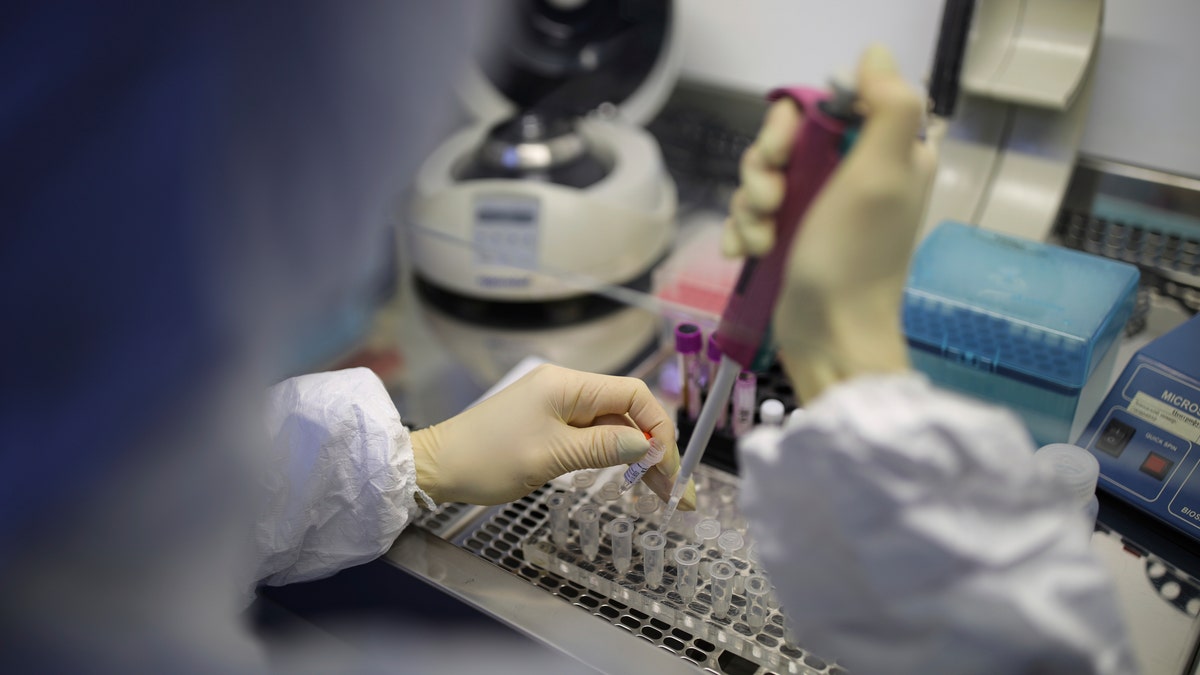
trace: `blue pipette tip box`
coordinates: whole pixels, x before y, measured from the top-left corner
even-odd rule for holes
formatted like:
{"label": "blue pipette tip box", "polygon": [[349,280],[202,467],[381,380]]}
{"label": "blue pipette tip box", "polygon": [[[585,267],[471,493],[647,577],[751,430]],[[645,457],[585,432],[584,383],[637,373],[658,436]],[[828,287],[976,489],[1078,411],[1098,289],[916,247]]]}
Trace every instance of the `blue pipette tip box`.
{"label": "blue pipette tip box", "polygon": [[1122,331],[1134,307],[1139,274],[1137,267],[1080,252],[948,221],[938,226],[919,246],[913,259],[903,304],[903,322],[914,366],[938,385],[1011,408],[1022,417],[1037,444],[1069,441],[1072,427],[1080,428],[1101,401],[1108,385]]}

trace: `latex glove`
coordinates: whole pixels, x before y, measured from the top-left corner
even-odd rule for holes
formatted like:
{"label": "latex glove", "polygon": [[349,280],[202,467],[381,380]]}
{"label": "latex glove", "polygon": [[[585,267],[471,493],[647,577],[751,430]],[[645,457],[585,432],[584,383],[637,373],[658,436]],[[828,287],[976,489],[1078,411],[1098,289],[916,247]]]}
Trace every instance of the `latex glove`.
{"label": "latex glove", "polygon": [[[501,391],[445,422],[411,433],[418,484],[435,502],[458,502],[486,505],[505,503],[521,498],[553,478],[571,471],[634,463],[651,448],[641,429],[668,449],[663,459],[642,477],[644,482],[664,500],[668,498],[680,465],[673,422],[642,380],[587,373],[543,364]],[[691,483],[680,507],[694,510],[695,492]]]}
{"label": "latex glove", "polygon": [[[783,364],[803,401],[810,401],[829,385],[865,372],[883,373],[907,370],[908,360],[900,322],[900,307],[908,266],[937,159],[933,145],[919,140],[925,99],[902,78],[888,50],[875,45],[866,51],[858,68],[859,107],[866,120],[854,146],[812,204],[795,240],[772,324]],[[742,157],[741,186],[733,196],[722,247],[727,255],[759,255],[769,250],[774,240],[774,215],[781,204],[785,187],[783,171],[802,117],[793,102],[784,98],[771,106],[757,140]]]}

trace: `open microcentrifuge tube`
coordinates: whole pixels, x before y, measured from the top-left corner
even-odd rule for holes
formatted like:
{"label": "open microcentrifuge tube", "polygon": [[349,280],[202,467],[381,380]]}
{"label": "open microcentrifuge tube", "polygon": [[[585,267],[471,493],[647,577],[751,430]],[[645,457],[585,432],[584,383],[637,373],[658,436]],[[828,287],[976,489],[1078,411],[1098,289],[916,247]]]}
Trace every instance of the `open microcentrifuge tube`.
{"label": "open microcentrifuge tube", "polygon": [[613,567],[622,575],[626,573],[632,564],[632,538],[634,531],[634,525],[631,519],[621,516],[610,522],[607,527],[611,542]]}
{"label": "open microcentrifuge tube", "polygon": [[659,588],[662,584],[664,565],[663,559],[666,540],[665,536],[655,531],[648,531],[643,534],[640,541],[642,549],[645,583],[648,588]]}
{"label": "open microcentrifuge tube", "polygon": [[655,494],[646,494],[638,497],[635,508],[640,520],[644,520],[657,511],[661,501]]}
{"label": "open microcentrifuge tube", "polygon": [[723,617],[728,614],[733,593],[733,579],[735,575],[735,568],[727,560],[719,560],[711,564],[710,570],[712,605],[713,614],[718,617]]}
{"label": "open microcentrifuge tube", "polygon": [[718,538],[721,532],[721,527],[718,521],[712,518],[704,518],[695,525],[694,530],[695,541],[698,548],[702,551],[706,550],[712,545],[713,541]]}
{"label": "open microcentrifuge tube", "polygon": [[769,609],[768,605],[770,592],[770,584],[767,578],[761,574],[755,573],[748,576],[745,583],[745,593],[747,602],[745,620],[747,625],[753,630],[757,631],[762,629],[765,625]]}
{"label": "open microcentrifuge tube", "polygon": [[683,546],[675,549],[674,558],[677,568],[677,591],[683,598],[685,602],[690,602],[695,595],[697,587],[699,566],[701,555],[698,549],[692,546]]}
{"label": "open microcentrifuge tube", "polygon": [[621,497],[620,486],[614,481],[610,481],[601,486],[599,493],[601,500],[608,502],[613,502],[618,501]]}
{"label": "open microcentrifuge tube", "polygon": [[586,498],[588,489],[595,483],[596,477],[596,472],[589,470],[581,470],[573,474],[572,479],[572,483],[575,489],[576,502],[583,502]]}
{"label": "open microcentrifuge tube", "polygon": [[744,539],[740,532],[733,530],[726,530],[721,533],[717,539],[717,545],[721,552],[722,557],[726,559],[731,559],[735,553],[743,548],[744,544]]}
{"label": "open microcentrifuge tube", "polygon": [[546,499],[550,514],[551,536],[555,545],[561,548],[565,546],[569,538],[569,514],[568,510],[571,502],[567,495],[561,492],[555,492]]}
{"label": "open microcentrifuge tube", "polygon": [[575,517],[579,527],[580,546],[586,558],[593,559],[597,556],[600,544],[599,525],[599,510],[592,504],[583,504],[576,510]]}

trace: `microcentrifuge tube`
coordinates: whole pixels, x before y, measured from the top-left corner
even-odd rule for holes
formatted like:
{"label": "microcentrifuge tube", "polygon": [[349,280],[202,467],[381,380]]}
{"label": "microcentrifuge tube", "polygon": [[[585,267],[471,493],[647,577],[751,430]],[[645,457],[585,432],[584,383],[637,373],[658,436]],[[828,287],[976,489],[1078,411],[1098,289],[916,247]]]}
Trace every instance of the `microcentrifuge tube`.
{"label": "microcentrifuge tube", "polygon": [[753,425],[756,395],[757,381],[755,374],[749,371],[742,371],[736,378],[732,394],[732,431],[735,436],[740,436],[749,431]]}
{"label": "microcentrifuge tube", "polygon": [[676,549],[674,554],[677,570],[677,591],[683,598],[685,602],[690,602],[696,593],[698,577],[698,569],[701,556],[700,551],[692,546],[683,546]]}
{"label": "microcentrifuge tube", "polygon": [[567,495],[561,492],[556,492],[547,497],[547,503],[550,513],[551,536],[555,544],[560,548],[565,546],[569,538],[569,515],[568,510],[571,502]]}
{"label": "microcentrifuge tube", "polygon": [[602,501],[609,502],[614,502],[619,500],[621,496],[620,487],[615,481],[609,481],[600,487],[599,496]]}
{"label": "microcentrifuge tube", "polygon": [[656,440],[650,438],[650,448],[642,458],[628,467],[624,474],[622,483],[618,493],[623,494],[639,482],[647,471],[661,460],[665,454],[665,448]]}
{"label": "microcentrifuge tube", "polygon": [[635,508],[640,520],[645,520],[659,509],[661,500],[654,494],[640,495],[637,499]]}
{"label": "microcentrifuge tube", "polygon": [[745,583],[745,592],[747,604],[745,618],[746,623],[751,629],[756,631],[760,630],[765,626],[768,613],[768,597],[770,593],[770,584],[767,578],[761,574],[755,573],[748,576]]}
{"label": "microcentrifuge tube", "polygon": [[575,489],[575,496],[577,503],[586,500],[588,489],[594,485],[596,478],[596,472],[589,470],[582,470],[573,474],[572,479],[572,483]]}
{"label": "microcentrifuge tube", "polygon": [[630,518],[622,516],[615,519],[608,524],[607,529],[611,539],[612,557],[613,567],[621,574],[625,574],[632,565],[632,538],[634,531],[634,524]]}
{"label": "microcentrifuge tube", "polygon": [[734,554],[743,548],[744,544],[744,539],[740,532],[733,530],[726,530],[721,533],[717,540],[717,545],[721,552],[722,557],[728,560],[733,558]]}
{"label": "microcentrifuge tube", "polygon": [[718,560],[711,565],[710,570],[712,609],[714,616],[723,617],[728,613],[733,593],[733,579],[735,575],[735,568],[727,560]]}
{"label": "microcentrifuge tube", "polygon": [[586,558],[593,559],[597,556],[600,544],[599,533],[599,512],[596,506],[589,504],[583,504],[576,510],[575,517],[579,527],[580,546]]}
{"label": "microcentrifuge tube", "polygon": [[697,523],[694,528],[694,540],[698,548],[702,551],[706,550],[712,546],[714,540],[718,538],[721,533],[721,527],[718,521],[712,518],[705,518]]}
{"label": "microcentrifuge tube", "polygon": [[643,565],[646,587],[658,589],[662,584],[664,565],[663,559],[666,542],[665,536],[655,531],[647,531],[641,537],[641,543],[643,559]]}

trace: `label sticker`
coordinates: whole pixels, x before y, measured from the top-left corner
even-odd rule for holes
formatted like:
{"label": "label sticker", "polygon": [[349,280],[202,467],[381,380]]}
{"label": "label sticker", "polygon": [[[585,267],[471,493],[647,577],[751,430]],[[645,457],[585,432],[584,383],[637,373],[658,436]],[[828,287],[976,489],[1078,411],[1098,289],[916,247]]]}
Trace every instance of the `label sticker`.
{"label": "label sticker", "polygon": [[1194,443],[1200,442],[1200,418],[1189,414],[1169,403],[1144,392],[1137,392],[1128,407],[1128,412],[1137,417],[1175,435]]}

